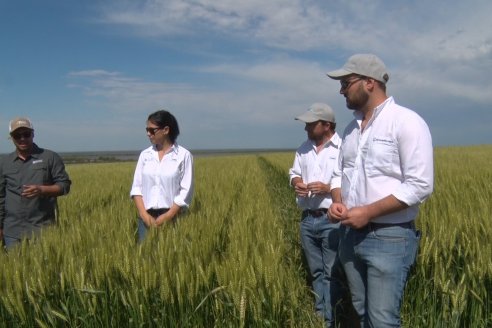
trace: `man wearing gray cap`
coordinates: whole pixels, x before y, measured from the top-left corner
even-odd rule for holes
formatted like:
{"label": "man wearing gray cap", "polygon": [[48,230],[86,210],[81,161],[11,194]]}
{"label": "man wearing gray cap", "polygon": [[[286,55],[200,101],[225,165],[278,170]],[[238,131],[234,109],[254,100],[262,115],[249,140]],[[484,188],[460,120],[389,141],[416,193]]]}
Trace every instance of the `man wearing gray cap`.
{"label": "man wearing gray cap", "polygon": [[362,327],[397,327],[401,326],[400,311],[404,288],[410,268],[414,263],[421,233],[415,229],[414,221],[418,213],[418,207],[433,191],[433,153],[431,136],[428,126],[420,116],[413,111],[396,104],[393,98],[386,95],[386,84],[389,78],[385,65],[377,56],[369,54],[358,54],[351,57],[341,69],[326,73],[329,77],[341,81],[340,93],[345,97],[347,108],[354,110],[354,119],[344,131],[338,167],[334,171],[331,183],[333,202],[329,210],[331,218],[341,222],[341,231],[339,255],[348,280],[354,306],[359,316]]}
{"label": "man wearing gray cap", "polygon": [[335,320],[336,308],[341,302],[340,277],[341,268],[337,256],[339,237],[339,223],[331,223],[327,217],[327,211],[332,203],[330,192],[330,182],[333,170],[337,163],[339,148],[341,140],[335,130],[336,125],[334,113],[331,107],[322,103],[314,103],[305,113],[295,118],[305,123],[305,129],[308,139],[297,149],[293,165],[289,172],[291,185],[295,188],[297,205],[303,210],[300,226],[301,241],[312,279],[312,284],[315,295],[315,311],[324,318],[328,326],[333,325]]}
{"label": "man wearing gray cap", "polygon": [[3,157],[0,163],[0,236],[3,240],[7,249],[20,242],[22,238],[28,238],[37,233],[43,227],[55,221],[56,197],[67,194],[70,189],[71,182],[64,166],[62,159],[55,153],[49,150],[40,148],[33,142],[34,130],[31,122],[28,118],[18,117],[9,122],[9,134],[17,150]]}

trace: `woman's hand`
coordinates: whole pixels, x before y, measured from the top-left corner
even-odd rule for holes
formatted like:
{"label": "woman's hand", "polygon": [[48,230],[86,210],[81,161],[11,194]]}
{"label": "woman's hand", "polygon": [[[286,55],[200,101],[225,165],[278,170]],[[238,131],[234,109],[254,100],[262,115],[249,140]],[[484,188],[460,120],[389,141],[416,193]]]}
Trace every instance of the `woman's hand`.
{"label": "woman's hand", "polygon": [[151,227],[155,227],[156,225],[156,219],[149,214],[150,213],[144,212],[141,215],[140,213],[140,217],[146,226],[150,228]]}
{"label": "woman's hand", "polygon": [[172,220],[174,216],[170,211],[167,211],[156,218],[154,222],[155,222],[155,226],[160,226]]}

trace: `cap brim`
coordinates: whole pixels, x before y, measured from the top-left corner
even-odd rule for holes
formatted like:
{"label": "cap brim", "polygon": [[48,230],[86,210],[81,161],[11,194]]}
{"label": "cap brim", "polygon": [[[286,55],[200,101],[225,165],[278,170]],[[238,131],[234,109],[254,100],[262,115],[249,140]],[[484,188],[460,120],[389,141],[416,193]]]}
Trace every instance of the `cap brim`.
{"label": "cap brim", "polygon": [[333,79],[335,79],[337,80],[349,75],[353,74],[353,72],[348,71],[344,69],[340,69],[326,73],[326,75]]}
{"label": "cap brim", "polygon": [[14,129],[9,131],[10,134],[18,130],[23,128],[25,129],[34,130],[30,127],[24,126],[19,126]]}
{"label": "cap brim", "polygon": [[316,116],[311,113],[311,112],[307,112],[303,114],[296,117],[295,119],[306,123],[310,123],[315,122],[321,120]]}

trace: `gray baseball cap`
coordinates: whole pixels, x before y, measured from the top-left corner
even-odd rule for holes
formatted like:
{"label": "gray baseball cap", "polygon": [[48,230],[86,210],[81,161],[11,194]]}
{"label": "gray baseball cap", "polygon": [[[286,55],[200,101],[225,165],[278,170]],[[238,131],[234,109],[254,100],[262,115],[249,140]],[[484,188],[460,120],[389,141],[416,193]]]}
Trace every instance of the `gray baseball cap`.
{"label": "gray baseball cap", "polygon": [[381,82],[385,83],[389,80],[389,76],[386,68],[383,62],[380,58],[375,55],[371,54],[355,54],[349,58],[342,68],[327,73],[328,76],[333,79],[339,80],[346,76],[353,74],[356,74],[372,78]]}
{"label": "gray baseball cap", "polygon": [[322,103],[315,103],[310,106],[306,112],[296,117],[295,119],[306,123],[310,123],[315,122],[320,120],[335,123],[335,117],[333,109],[329,105]]}

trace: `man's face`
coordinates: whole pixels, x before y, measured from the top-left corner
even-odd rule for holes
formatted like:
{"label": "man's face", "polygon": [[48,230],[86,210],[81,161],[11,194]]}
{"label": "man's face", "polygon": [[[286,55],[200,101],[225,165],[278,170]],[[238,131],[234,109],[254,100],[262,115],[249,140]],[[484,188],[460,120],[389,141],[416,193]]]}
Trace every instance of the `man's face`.
{"label": "man's face", "polygon": [[363,86],[364,78],[359,76],[352,76],[340,80],[341,87],[340,92],[346,99],[346,105],[348,109],[358,110],[362,108],[367,102],[369,98],[369,94],[365,91]]}
{"label": "man's face", "polygon": [[305,124],[305,130],[307,133],[309,139],[315,141],[322,139],[323,139],[325,132],[325,127],[322,121],[316,121],[314,122]]}
{"label": "man's face", "polygon": [[34,131],[28,128],[20,128],[15,130],[15,131],[11,133],[11,137],[15,146],[16,146],[17,150],[22,151],[26,151],[32,148],[33,143]]}

